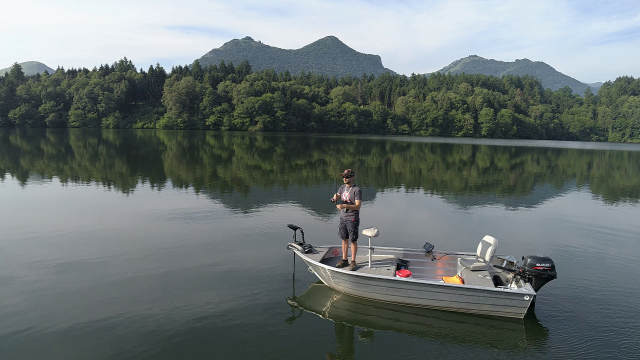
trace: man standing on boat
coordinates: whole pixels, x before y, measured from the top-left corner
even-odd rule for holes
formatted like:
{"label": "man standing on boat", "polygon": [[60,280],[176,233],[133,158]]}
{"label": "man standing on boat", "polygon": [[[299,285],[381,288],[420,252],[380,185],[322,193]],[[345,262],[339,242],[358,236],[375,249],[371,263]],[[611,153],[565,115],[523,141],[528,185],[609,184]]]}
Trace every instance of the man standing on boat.
{"label": "man standing on boat", "polygon": [[[341,175],[343,178],[344,183],[333,197],[331,201],[336,202],[338,198],[342,200],[342,204],[336,204],[336,208],[341,210],[340,215],[339,235],[342,240],[342,250],[343,258],[335,267],[342,268],[348,266],[351,271],[356,270],[357,241],[359,234],[359,222],[360,224],[359,212],[361,205],[362,192],[360,188],[354,184],[354,172],[350,169],[346,169]],[[351,241],[351,253],[352,255],[351,264],[349,264],[347,256],[349,241]]]}

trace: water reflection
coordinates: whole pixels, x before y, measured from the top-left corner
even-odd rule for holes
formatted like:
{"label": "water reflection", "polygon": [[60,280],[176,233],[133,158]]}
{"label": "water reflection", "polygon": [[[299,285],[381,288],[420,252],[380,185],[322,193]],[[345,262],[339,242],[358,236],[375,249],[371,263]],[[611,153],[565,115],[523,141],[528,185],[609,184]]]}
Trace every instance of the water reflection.
{"label": "water reflection", "polygon": [[16,130],[0,130],[0,177],[11,176],[19,180],[23,186],[39,179],[59,178],[62,183],[97,183],[124,193],[133,192],[142,182],[162,191],[165,186],[194,189],[238,211],[246,211],[284,201],[296,202],[321,215],[333,214],[333,208],[326,204],[326,196],[336,184],[337,171],[346,167],[357,169],[357,180],[370,201],[379,192],[392,189],[419,190],[445,198],[448,202],[464,207],[500,204],[506,207],[532,207],[575,188],[588,188],[594,196],[610,204],[637,203],[640,198],[640,151],[622,150],[612,145],[611,150],[599,149],[554,148],[547,142],[541,147],[532,147],[530,142],[490,145],[485,141],[474,143],[443,139],[438,142],[407,138],[379,138],[193,131],[54,129],[20,129]]}
{"label": "water reflection", "polygon": [[391,331],[420,338],[425,338],[446,345],[474,345],[485,349],[504,350],[514,352],[521,352],[544,347],[548,339],[549,330],[540,323],[532,311],[523,319],[507,319],[472,315],[404,306],[379,302],[355,297],[336,291],[319,282],[311,285],[302,295],[287,298],[287,302],[291,308],[292,316],[286,320],[290,325],[303,314],[303,310],[334,322],[336,349],[327,354],[327,359],[354,359],[356,328],[362,329],[357,332],[358,339],[366,343],[375,342],[375,331]]}

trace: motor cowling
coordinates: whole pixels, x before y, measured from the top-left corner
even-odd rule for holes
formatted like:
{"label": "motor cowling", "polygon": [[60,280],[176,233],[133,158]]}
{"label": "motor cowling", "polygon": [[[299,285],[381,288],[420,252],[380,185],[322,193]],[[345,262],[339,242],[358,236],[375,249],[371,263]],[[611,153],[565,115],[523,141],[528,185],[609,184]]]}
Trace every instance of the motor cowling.
{"label": "motor cowling", "polygon": [[524,280],[530,283],[536,293],[547,283],[557,278],[557,274],[555,264],[552,259],[546,256],[538,256],[530,255],[522,258],[522,262],[518,268]]}

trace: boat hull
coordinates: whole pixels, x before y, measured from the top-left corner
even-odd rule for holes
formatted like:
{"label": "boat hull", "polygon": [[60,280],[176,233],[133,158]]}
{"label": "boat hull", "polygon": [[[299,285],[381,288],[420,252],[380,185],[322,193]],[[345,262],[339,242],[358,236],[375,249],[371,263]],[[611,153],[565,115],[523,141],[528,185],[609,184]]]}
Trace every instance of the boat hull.
{"label": "boat hull", "polygon": [[523,318],[535,297],[535,292],[528,286],[523,289],[490,288],[486,287],[452,284],[436,281],[412,279],[405,279],[397,277],[381,276],[350,271],[329,266],[313,259],[299,252],[295,251],[306,263],[311,271],[326,285],[336,290],[354,296],[392,303],[451,311],[496,316],[516,318]]}

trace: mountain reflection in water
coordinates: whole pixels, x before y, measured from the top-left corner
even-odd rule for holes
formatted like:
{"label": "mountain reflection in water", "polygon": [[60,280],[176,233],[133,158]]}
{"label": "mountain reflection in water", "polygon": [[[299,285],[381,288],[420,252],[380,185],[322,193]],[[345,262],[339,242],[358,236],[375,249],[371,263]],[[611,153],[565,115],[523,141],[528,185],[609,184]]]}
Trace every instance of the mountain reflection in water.
{"label": "mountain reflection in water", "polygon": [[544,346],[548,338],[548,329],[541,325],[532,311],[523,319],[513,319],[479,316],[391,304],[355,297],[336,291],[318,281],[312,284],[302,295],[287,298],[287,302],[291,308],[292,316],[285,321],[291,324],[305,311],[335,322],[336,352],[328,355],[329,359],[352,359],[355,353],[354,346],[355,328],[361,328],[357,337],[364,342],[375,342],[375,331],[390,331],[428,339],[447,345],[467,344],[487,349],[514,351],[524,351]]}

